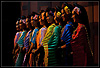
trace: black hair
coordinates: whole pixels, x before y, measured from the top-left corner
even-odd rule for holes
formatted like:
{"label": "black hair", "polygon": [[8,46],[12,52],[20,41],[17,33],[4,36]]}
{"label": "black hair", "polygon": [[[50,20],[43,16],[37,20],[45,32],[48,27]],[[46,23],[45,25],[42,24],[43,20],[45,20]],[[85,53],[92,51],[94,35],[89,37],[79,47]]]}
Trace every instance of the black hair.
{"label": "black hair", "polygon": [[76,3],[74,3],[74,7],[75,6],[79,8],[80,8],[81,12],[79,15],[80,16],[79,19],[81,20],[80,23],[85,25],[86,26],[89,37],[90,40],[90,29],[88,17],[86,10],[84,7]]}
{"label": "black hair", "polygon": [[33,11],[31,14],[31,16],[33,16],[34,18],[35,14],[39,15],[39,14]]}
{"label": "black hair", "polygon": [[60,12],[61,11],[61,7],[57,6],[56,5],[55,11],[58,12],[59,11]]}
{"label": "black hair", "polygon": [[18,18],[17,21],[20,21],[20,18]]}
{"label": "black hair", "polygon": [[33,28],[30,22],[28,22],[29,28],[30,29],[32,29]]}
{"label": "black hair", "polygon": [[24,16],[21,16],[21,19],[26,19],[26,16],[22,15]]}
{"label": "black hair", "polygon": [[43,11],[44,13],[44,10],[40,10],[39,14],[40,16]]}
{"label": "black hair", "polygon": [[49,7],[47,7],[46,10],[46,12],[49,12],[51,8]]}

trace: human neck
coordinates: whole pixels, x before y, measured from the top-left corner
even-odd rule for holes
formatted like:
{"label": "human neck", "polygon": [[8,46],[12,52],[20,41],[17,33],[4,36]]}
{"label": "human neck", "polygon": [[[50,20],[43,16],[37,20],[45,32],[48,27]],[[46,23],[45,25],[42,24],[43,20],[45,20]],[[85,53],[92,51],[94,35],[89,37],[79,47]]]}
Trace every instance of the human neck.
{"label": "human neck", "polygon": [[23,31],[25,31],[24,28]]}
{"label": "human neck", "polygon": [[30,30],[32,30],[31,27]]}
{"label": "human neck", "polygon": [[72,21],[67,21],[67,23],[71,22]]}
{"label": "human neck", "polygon": [[43,27],[46,27],[44,24]]}
{"label": "human neck", "polygon": [[61,25],[60,21],[59,24],[60,25]]}
{"label": "human neck", "polygon": [[39,27],[34,27],[37,28]]}

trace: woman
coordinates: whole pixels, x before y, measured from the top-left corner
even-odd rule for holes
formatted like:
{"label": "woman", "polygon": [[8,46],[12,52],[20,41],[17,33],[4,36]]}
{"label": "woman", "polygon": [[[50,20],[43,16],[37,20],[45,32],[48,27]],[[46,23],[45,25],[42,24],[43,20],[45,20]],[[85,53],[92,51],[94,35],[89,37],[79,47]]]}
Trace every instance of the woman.
{"label": "woman", "polygon": [[[29,23],[29,18],[27,16],[26,21],[26,28],[29,30],[26,35],[24,39],[24,47],[22,48],[25,48],[26,53],[24,58],[23,65],[26,66],[27,66],[27,65],[29,58],[29,54],[27,54],[27,53],[29,49],[30,45],[29,38],[30,40],[30,35],[32,32],[32,27],[30,21]],[[26,56],[27,56],[27,57],[26,58]]]}
{"label": "woman", "polygon": [[[37,43],[37,49],[35,51],[36,56],[38,54],[39,57],[38,66],[43,66],[44,58],[44,53],[45,55],[44,50],[44,48],[42,43],[42,39],[43,39],[46,33],[47,28],[46,23],[47,25],[46,17],[46,13],[44,12],[43,11],[39,17],[39,19],[40,25],[44,26],[39,30],[36,41]],[[40,56],[39,54],[40,52]]]}
{"label": "woman", "polygon": [[15,36],[14,41],[14,48],[12,54],[14,54],[13,58],[15,63],[16,63],[17,55],[18,57],[18,51],[17,54],[15,52],[18,47],[17,42],[21,34],[21,31],[19,27],[19,22],[20,18],[16,23],[16,30],[18,31]]}
{"label": "woman", "polygon": [[64,30],[61,38],[62,46],[58,48],[61,48],[65,50],[65,54],[63,54],[64,58],[64,65],[67,66],[71,66],[72,64],[72,60],[71,47],[70,42],[72,38],[71,38],[74,26],[73,28],[73,22],[71,16],[71,11],[73,7],[71,5],[67,4],[66,5],[64,8],[64,13],[62,15],[63,22],[64,20],[66,24],[64,27]]}
{"label": "woman", "polygon": [[47,31],[44,38],[43,37],[42,43],[44,48],[45,54],[44,60],[45,66],[48,66],[48,62],[49,64],[48,59],[48,43],[52,35],[54,27],[56,26],[54,23],[53,17],[53,13],[52,9],[48,8],[48,10],[46,12],[46,18],[48,23],[51,24],[47,29]]}
{"label": "woman", "polygon": [[38,25],[39,27],[39,23],[38,19],[39,19],[38,15],[36,15],[33,17],[33,21],[31,21],[32,26],[36,27],[35,28],[32,32],[32,36],[30,40],[31,44],[29,49],[28,54],[30,54],[29,65],[31,66],[35,65],[33,66],[36,66],[35,55],[31,53],[33,52],[31,51],[35,51],[33,50],[37,48],[36,43],[36,35],[39,30]]}
{"label": "woman", "polygon": [[81,18],[85,18],[87,20],[86,18],[88,18],[86,16],[88,15],[84,14],[84,11],[82,9],[85,7],[80,7],[78,4],[77,7],[74,8],[72,12],[73,16],[72,15],[74,22],[75,25],[76,23],[76,27],[77,26],[73,32],[71,43],[71,45],[73,53],[73,66],[83,66],[92,65],[93,61],[92,62],[93,57],[92,59],[93,53],[89,44],[88,32],[87,31],[86,24],[84,23],[88,23],[88,21],[86,22],[87,21],[84,22],[85,21]]}
{"label": "woman", "polygon": [[58,46],[60,46],[60,41],[61,33],[62,23],[61,25],[62,21],[61,14],[58,10],[54,18],[56,26],[54,28],[53,33],[48,43],[48,52],[49,50],[48,56],[49,54],[48,60],[49,64],[48,62],[48,66],[57,66],[61,65],[61,57],[60,50],[57,49]]}
{"label": "woman", "polygon": [[24,39],[27,32],[26,31],[26,26],[22,19],[19,21],[21,22],[20,26],[21,27],[19,28],[23,30],[20,37],[19,38],[18,42],[17,43],[19,47],[19,51],[20,49],[16,63],[15,67],[16,66],[22,66],[23,61],[24,57],[25,51],[23,48],[24,44]]}

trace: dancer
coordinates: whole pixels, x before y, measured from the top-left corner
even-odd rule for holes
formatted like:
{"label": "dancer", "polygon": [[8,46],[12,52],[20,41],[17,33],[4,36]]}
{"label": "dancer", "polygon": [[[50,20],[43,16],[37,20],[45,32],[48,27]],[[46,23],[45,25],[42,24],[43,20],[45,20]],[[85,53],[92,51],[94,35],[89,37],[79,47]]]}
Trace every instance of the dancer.
{"label": "dancer", "polygon": [[29,54],[27,54],[28,51],[30,47],[30,42],[29,41],[32,31],[32,27],[30,22],[29,21],[29,17],[27,15],[26,22],[26,28],[29,30],[26,35],[24,41],[24,47],[22,48],[25,48],[26,52],[25,57],[24,55],[23,66],[27,66],[29,59]]}
{"label": "dancer", "polygon": [[[79,5],[75,5],[78,6],[74,8],[72,12],[73,16],[72,15],[74,22],[74,24],[78,25],[77,26],[73,32],[71,44],[72,49],[73,53],[73,66],[81,66],[92,65],[93,61],[92,62],[93,57],[92,59],[93,54],[92,50],[89,44],[89,41],[88,34],[86,26],[88,26],[85,24],[88,24],[88,20],[86,16],[88,15],[85,13],[86,9],[84,12],[84,7],[81,6],[81,8]],[[81,18],[85,18],[85,22],[83,19]]]}
{"label": "dancer", "polygon": [[62,20],[66,22],[66,26],[65,24],[64,29],[61,39],[61,41],[63,46],[59,47],[61,48],[65,48],[66,50],[65,55],[63,54],[65,60],[64,63],[65,66],[71,66],[72,64],[72,56],[71,52],[72,54],[70,42],[72,38],[73,26],[73,22],[71,16],[71,11],[73,8],[71,5],[67,4],[66,5],[64,8],[64,12],[66,13],[62,14],[65,16],[61,17],[64,19]]}
{"label": "dancer", "polygon": [[[42,27],[39,31],[37,37],[37,49],[35,50],[35,54],[38,54],[39,56],[38,66],[43,66],[44,60],[44,53],[45,55],[44,48],[42,42],[42,40],[44,37],[46,33],[47,28],[46,24],[47,25],[46,17],[46,13],[44,12],[42,12],[40,16],[39,23],[40,21],[40,25],[42,25]],[[40,52],[40,56],[39,54]]]}
{"label": "dancer", "polygon": [[44,60],[45,66],[48,66],[49,61],[48,63],[48,56],[49,58],[48,53],[48,43],[53,33],[53,30],[56,25],[54,23],[53,16],[53,12],[51,8],[48,8],[46,11],[46,18],[48,23],[51,24],[47,29],[47,31],[44,38],[43,37],[42,43],[44,48],[45,54]]}
{"label": "dancer", "polygon": [[33,17],[33,21],[31,21],[32,26],[36,27],[35,28],[32,33],[32,36],[30,40],[31,44],[30,48],[28,52],[29,55],[30,53],[29,64],[31,66],[36,66],[35,55],[31,53],[34,52],[35,49],[37,48],[36,43],[36,35],[39,30],[38,25],[39,27],[39,23],[38,19],[39,19],[38,15],[36,15]]}
{"label": "dancer", "polygon": [[21,34],[21,31],[19,27],[19,22],[20,18],[19,18],[16,23],[16,30],[18,31],[15,36],[14,41],[14,48],[12,54],[14,55],[13,58],[13,59],[16,65],[16,60],[18,55],[18,51],[17,53],[16,51],[18,47],[17,41],[18,41]]}
{"label": "dancer", "polygon": [[23,20],[20,20],[21,24],[20,25],[20,29],[22,29],[23,30],[20,37],[19,38],[19,39],[17,43],[19,47],[18,50],[20,50],[17,58],[16,65],[14,66],[22,66],[23,61],[24,57],[25,51],[23,48],[24,44],[24,39],[27,32],[26,33],[26,28],[25,21],[23,24]]}

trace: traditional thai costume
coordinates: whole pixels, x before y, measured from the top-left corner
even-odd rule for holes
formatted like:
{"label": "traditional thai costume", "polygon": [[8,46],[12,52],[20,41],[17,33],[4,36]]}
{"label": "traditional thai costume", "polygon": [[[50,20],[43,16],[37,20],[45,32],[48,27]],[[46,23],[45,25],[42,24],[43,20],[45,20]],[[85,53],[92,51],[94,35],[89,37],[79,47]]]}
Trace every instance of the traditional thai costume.
{"label": "traditional thai costume", "polygon": [[53,33],[48,43],[48,66],[57,66],[58,64],[57,60],[58,62],[57,58],[58,58],[57,52],[57,48],[60,42],[61,28],[61,26],[59,25],[55,27],[53,31]]}
{"label": "traditional thai costume", "polygon": [[[92,63],[92,61],[91,57],[93,53],[89,44],[88,34],[86,29],[85,25],[78,23],[78,25],[76,29],[77,30],[74,30],[72,37],[71,45],[73,53],[73,65],[76,66],[85,66],[90,63]],[[91,52],[90,53],[90,51],[91,51]]]}
{"label": "traditional thai costume", "polygon": [[[37,48],[36,45],[36,35],[39,30],[38,28],[35,28],[32,33],[32,38],[31,36],[30,42],[34,44],[33,48],[34,46],[35,50]],[[34,64],[35,60],[34,62],[35,59],[33,54],[31,52],[29,62],[30,65],[34,65]],[[31,47],[31,46],[30,45],[30,47]]]}
{"label": "traditional thai costume", "polygon": [[[65,61],[65,65],[70,65],[70,62],[68,61],[71,61],[72,58],[69,57],[71,51],[71,47],[70,42],[72,38],[73,27],[73,23],[72,22],[68,22],[65,26],[64,29],[61,39],[62,40],[66,43],[66,50]],[[71,60],[69,60],[69,59],[70,59]]]}
{"label": "traditional thai costume", "polygon": [[45,54],[44,60],[45,66],[48,66],[48,43],[53,33],[53,30],[55,26],[55,24],[53,24],[49,26],[46,33],[44,39],[43,37],[42,43],[44,48]]}
{"label": "traditional thai costume", "polygon": [[[36,55],[37,53],[39,58],[38,65],[38,66],[43,65],[44,57],[45,52],[44,54],[44,48],[42,43],[42,39],[43,39],[46,33],[47,29],[47,27],[42,27],[39,31],[36,39],[37,45],[37,49],[38,49],[35,53]],[[41,45],[41,46],[40,47],[40,45]],[[40,53],[40,54],[39,55],[39,53]]]}
{"label": "traditional thai costume", "polygon": [[15,47],[18,40],[21,34],[21,32],[17,32],[14,39],[14,47]]}
{"label": "traditional thai costume", "polygon": [[[29,30],[26,35],[25,37],[24,44],[25,50],[26,48],[26,53],[28,52],[30,43],[29,42],[30,35],[32,31],[33,30]],[[26,58],[26,54],[25,54],[23,62],[24,67],[25,65],[26,67],[29,59],[29,58],[28,54]]]}
{"label": "traditional thai costume", "polygon": [[17,58],[16,65],[14,66],[21,66],[23,62],[24,57],[24,53],[23,53],[22,49],[24,45],[24,39],[27,32],[26,31],[22,31],[21,36],[20,35],[19,39],[17,43],[20,48],[20,51]]}
{"label": "traditional thai costume", "polygon": [[27,32],[24,42],[24,47],[26,48],[26,52],[28,52],[29,46],[29,41],[30,35],[32,31],[33,30],[31,30]]}
{"label": "traditional thai costume", "polygon": [[[14,48],[15,48],[17,41],[18,41],[21,34],[21,32],[17,32],[14,39]],[[16,64],[16,60],[18,56],[18,52],[17,54],[12,57],[15,57],[15,60],[14,60]]]}

